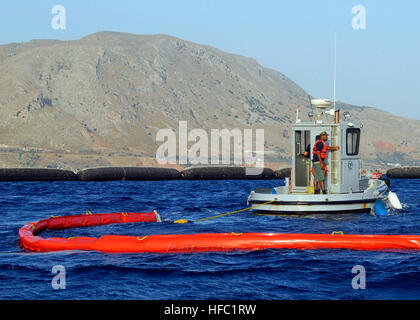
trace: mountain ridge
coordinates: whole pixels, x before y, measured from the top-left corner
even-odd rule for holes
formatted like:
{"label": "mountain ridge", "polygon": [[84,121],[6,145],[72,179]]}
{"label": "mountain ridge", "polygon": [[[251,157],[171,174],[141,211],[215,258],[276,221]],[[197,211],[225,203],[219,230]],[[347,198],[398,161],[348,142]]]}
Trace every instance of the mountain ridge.
{"label": "mountain ridge", "polygon": [[[188,121],[189,129],[265,128],[266,149],[277,153],[266,161],[285,164],[290,156],[290,128],[295,116],[296,104],[302,105],[302,114],[308,112],[308,93],[280,72],[261,66],[255,59],[224,52],[211,46],[198,44],[162,34],[154,35],[139,35],[105,31],[85,36],[79,40],[64,41],[40,39],[27,42],[0,46],[0,107],[4,116],[0,119],[0,166],[40,166],[81,168],[94,165],[156,165],[154,159],[158,144],[155,139],[157,130],[167,128],[178,129],[178,121]],[[339,102],[338,106],[353,113],[355,117],[365,122],[366,144],[362,143],[363,159],[368,165],[385,167],[388,163],[419,164],[420,155],[417,150],[420,121],[398,117],[374,108],[349,105]],[[400,124],[400,135],[393,128],[394,122]],[[386,120],[379,125],[377,119],[382,117]]]}

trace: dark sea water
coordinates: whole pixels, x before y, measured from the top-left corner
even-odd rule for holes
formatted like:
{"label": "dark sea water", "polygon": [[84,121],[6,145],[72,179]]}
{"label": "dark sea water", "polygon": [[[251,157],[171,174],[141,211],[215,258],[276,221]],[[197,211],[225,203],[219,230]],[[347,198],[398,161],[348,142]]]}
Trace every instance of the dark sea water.
{"label": "dark sea water", "polygon": [[[258,299],[420,299],[420,252],[372,252],[345,250],[269,250],[250,252],[173,254],[108,254],[93,252],[30,253],[22,249],[19,242],[18,229],[25,224],[54,216],[82,214],[87,210],[97,213],[122,212],[147,212],[157,209],[163,219],[174,220],[184,218],[192,220],[232,211],[246,207],[246,200],[250,190],[277,186],[283,182],[273,181],[217,181],[107,182],[30,182],[0,183],[0,299]],[[302,217],[255,216],[247,212],[192,224],[148,223],[103,226],[60,231],[49,231],[42,233],[42,237],[98,236],[106,234],[140,235],[213,232],[331,233],[338,230],[348,234],[420,234],[420,180],[392,180],[391,186],[405,206],[405,210],[385,216],[377,216],[368,214],[333,216],[322,215]],[[52,268],[57,265],[64,265],[66,273],[66,289],[57,291],[52,288]],[[362,265],[366,272],[366,289],[355,290],[352,286],[352,267]]]}

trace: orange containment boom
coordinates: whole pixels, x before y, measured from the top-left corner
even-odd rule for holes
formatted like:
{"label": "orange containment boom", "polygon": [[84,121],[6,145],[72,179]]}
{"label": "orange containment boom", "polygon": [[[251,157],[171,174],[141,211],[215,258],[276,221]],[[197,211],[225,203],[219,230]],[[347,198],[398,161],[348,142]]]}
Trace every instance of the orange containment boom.
{"label": "orange containment boom", "polygon": [[33,251],[43,252],[69,250],[85,250],[121,253],[138,253],[142,252],[155,253],[176,253],[222,251],[246,250],[250,251],[268,249],[343,249],[366,250],[420,250],[420,235],[346,235],[333,233],[329,235],[325,234],[288,234],[266,233],[232,233],[167,235],[135,236],[106,235],[99,238],[84,237],[62,238],[51,238],[45,239],[37,235],[44,229],[60,229],[121,223],[146,222],[160,222],[160,216],[155,212],[148,213],[119,213],[54,217],[34,223],[30,223],[21,228],[19,232],[19,237],[24,248]]}

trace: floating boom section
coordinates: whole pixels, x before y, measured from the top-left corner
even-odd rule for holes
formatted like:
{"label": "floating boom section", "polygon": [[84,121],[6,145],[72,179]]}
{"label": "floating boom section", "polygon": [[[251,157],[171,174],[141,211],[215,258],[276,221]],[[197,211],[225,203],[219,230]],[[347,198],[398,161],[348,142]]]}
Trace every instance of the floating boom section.
{"label": "floating boom section", "polygon": [[23,247],[31,251],[46,252],[68,250],[81,250],[120,253],[177,253],[231,251],[238,250],[250,251],[268,249],[342,249],[365,250],[420,250],[420,235],[347,235],[334,233],[330,235],[324,234],[289,234],[267,233],[226,233],[204,234],[150,235],[132,236],[106,235],[99,238],[84,237],[62,238],[51,238],[45,239],[37,235],[43,230],[51,229],[55,230],[78,227],[103,225],[117,223],[152,222],[159,222],[161,217],[155,212],[148,213],[120,213],[55,217],[26,225],[20,229],[19,236]]}

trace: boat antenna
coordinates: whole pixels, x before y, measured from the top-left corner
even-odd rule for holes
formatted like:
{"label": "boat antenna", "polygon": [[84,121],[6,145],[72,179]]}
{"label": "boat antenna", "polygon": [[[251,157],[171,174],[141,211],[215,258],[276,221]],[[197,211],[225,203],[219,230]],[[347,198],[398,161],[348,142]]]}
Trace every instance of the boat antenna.
{"label": "boat antenna", "polygon": [[337,76],[336,68],[337,62],[336,55],[337,57],[336,50],[336,32],[334,32],[334,114],[336,110],[336,74]]}

